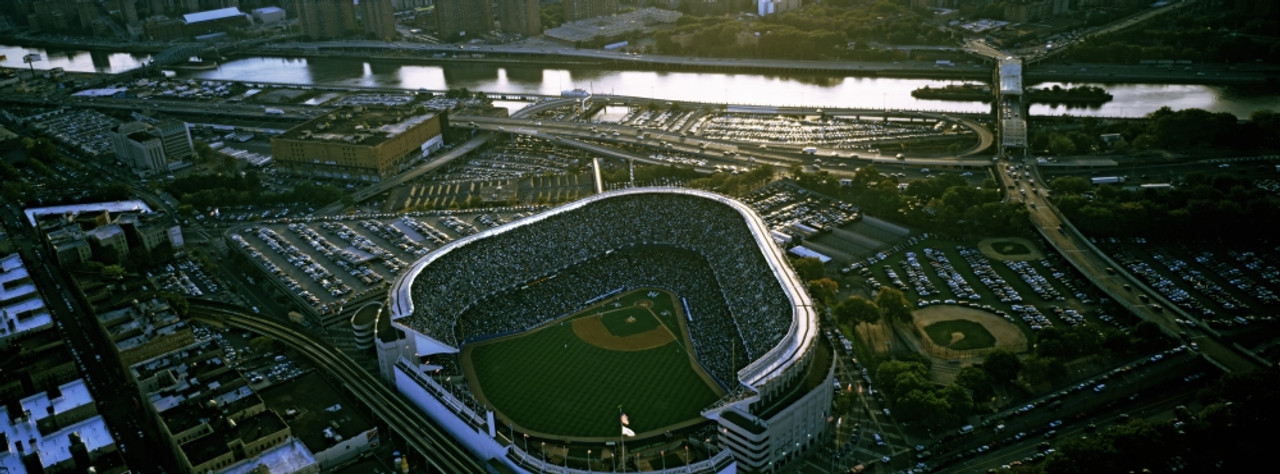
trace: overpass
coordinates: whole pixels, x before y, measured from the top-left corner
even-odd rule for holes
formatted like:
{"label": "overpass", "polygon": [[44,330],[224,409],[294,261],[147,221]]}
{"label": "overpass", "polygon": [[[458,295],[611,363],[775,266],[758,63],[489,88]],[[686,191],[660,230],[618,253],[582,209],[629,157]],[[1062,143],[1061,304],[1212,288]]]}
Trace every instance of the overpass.
{"label": "overpass", "polygon": [[212,301],[191,299],[189,313],[192,319],[200,322],[254,332],[280,342],[306,357],[339,381],[357,398],[366,404],[374,414],[384,421],[413,449],[425,458],[434,472],[455,473],[471,473],[486,472],[480,462],[419,410],[375,376],[362,368],[337,348],[321,340],[311,336],[299,327],[258,316],[251,316],[236,306]]}

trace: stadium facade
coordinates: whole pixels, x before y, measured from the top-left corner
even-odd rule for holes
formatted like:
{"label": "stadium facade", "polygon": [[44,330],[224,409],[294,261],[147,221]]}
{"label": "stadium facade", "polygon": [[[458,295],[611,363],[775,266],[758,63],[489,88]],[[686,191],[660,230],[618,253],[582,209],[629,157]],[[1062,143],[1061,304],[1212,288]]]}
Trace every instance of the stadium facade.
{"label": "stadium facade", "polygon": [[[455,241],[417,260],[392,285],[383,317],[389,317],[395,338],[380,337],[378,356],[388,381],[483,461],[523,472],[576,472],[568,461],[548,459],[545,443],[521,444],[515,429],[497,420],[494,411],[470,398],[466,383],[450,362],[467,343],[488,338],[493,334],[463,333],[457,316],[475,303],[494,294],[542,280],[629,246],[669,245],[698,252],[708,260],[727,313],[724,318],[691,310],[690,329],[698,362],[714,375],[711,365],[733,361],[722,384],[727,394],[700,412],[705,421],[696,432],[650,434],[671,453],[683,446],[687,465],[665,467],[682,472],[770,472],[800,458],[827,436],[834,367],[833,352],[820,336],[817,315],[803,282],[795,275],[762,219],[744,203],[713,193],[679,188],[637,188],[607,192]],[[713,341],[716,331],[698,333],[698,324],[728,324],[731,341]],[[507,324],[505,319],[489,330],[509,334],[527,330],[530,321]],[[624,465],[632,454],[625,449],[645,444],[644,436],[624,446]],[[637,453],[636,466],[658,471],[658,463],[642,464]],[[557,232],[571,238],[551,239]],[[691,449],[706,456],[689,456]],[[587,302],[573,302],[579,310]],[[480,267],[492,265],[489,274]],[[455,274],[462,267],[468,274]]]}

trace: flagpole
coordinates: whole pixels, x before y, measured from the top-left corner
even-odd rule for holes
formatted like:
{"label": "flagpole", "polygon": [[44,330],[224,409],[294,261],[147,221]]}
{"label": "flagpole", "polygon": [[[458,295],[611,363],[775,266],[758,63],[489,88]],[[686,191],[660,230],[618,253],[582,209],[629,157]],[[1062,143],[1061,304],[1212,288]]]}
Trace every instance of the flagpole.
{"label": "flagpole", "polygon": [[622,472],[626,472],[625,467],[626,456],[625,447],[625,430],[626,426],[623,422],[622,416],[625,414],[622,410],[622,406],[621,404],[617,407],[619,408],[620,438],[620,453],[622,456]]}

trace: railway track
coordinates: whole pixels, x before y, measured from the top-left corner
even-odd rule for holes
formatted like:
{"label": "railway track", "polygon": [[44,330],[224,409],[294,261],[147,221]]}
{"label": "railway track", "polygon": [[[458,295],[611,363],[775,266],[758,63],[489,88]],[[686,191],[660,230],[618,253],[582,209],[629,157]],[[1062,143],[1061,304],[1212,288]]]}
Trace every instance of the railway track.
{"label": "railway track", "polygon": [[485,471],[479,461],[416,407],[386,386],[382,381],[362,368],[337,348],[284,323],[247,314],[239,307],[211,301],[191,300],[189,315],[195,320],[249,331],[278,340],[310,359],[319,367],[329,372],[404,439],[411,448],[419,452],[427,461],[434,472],[453,473],[476,473]]}

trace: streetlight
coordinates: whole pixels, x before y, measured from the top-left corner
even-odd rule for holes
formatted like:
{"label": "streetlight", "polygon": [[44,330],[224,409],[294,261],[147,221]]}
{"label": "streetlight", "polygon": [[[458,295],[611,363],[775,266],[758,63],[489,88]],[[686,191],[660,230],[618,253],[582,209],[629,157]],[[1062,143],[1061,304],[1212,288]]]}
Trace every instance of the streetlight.
{"label": "streetlight", "polygon": [[23,62],[28,64],[33,78],[34,80],[34,68],[33,63],[40,60],[41,62],[42,58],[39,54],[33,53],[23,56]]}

